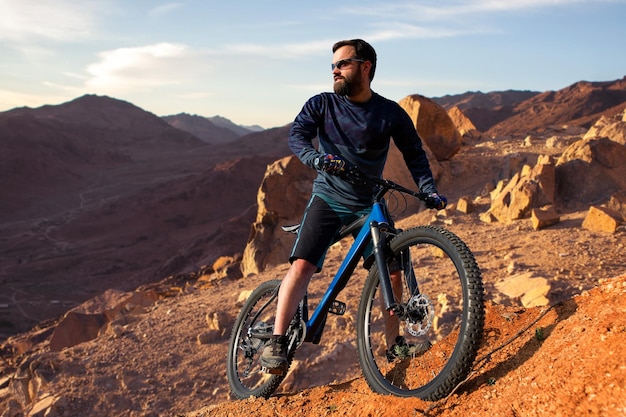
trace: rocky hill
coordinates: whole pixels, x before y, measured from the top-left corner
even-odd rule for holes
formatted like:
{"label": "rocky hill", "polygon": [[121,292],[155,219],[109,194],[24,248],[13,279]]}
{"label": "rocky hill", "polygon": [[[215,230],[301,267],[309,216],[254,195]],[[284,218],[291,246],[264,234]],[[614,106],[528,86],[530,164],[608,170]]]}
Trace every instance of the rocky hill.
{"label": "rocky hill", "polygon": [[[0,112],[0,139],[11,152],[1,152],[0,163],[12,180],[1,183],[2,202],[13,200],[0,221],[0,329],[5,340],[0,346],[0,408],[5,416],[161,415],[216,416],[258,414],[353,415],[356,409],[375,415],[444,415],[493,413],[503,415],[620,415],[626,408],[624,357],[621,348],[626,321],[623,252],[626,245],[623,219],[599,217],[615,224],[611,231],[590,215],[591,202],[558,203],[557,221],[537,228],[530,214],[505,222],[484,218],[507,184],[546,184],[547,176],[532,176],[544,155],[564,163],[585,157],[598,173],[611,172],[618,187],[626,164],[618,152],[603,151],[625,145],[612,139],[596,140],[597,134],[618,138],[624,131],[626,102],[595,107],[589,115],[608,110],[614,115],[578,126],[548,125],[530,132],[518,132],[515,119],[506,135],[468,139],[446,160],[436,161],[440,188],[451,197],[451,209],[435,214],[426,211],[397,213],[404,226],[432,223],[443,225],[458,234],[473,250],[481,268],[489,303],[486,336],[474,374],[448,399],[434,404],[372,395],[361,377],[356,363],[353,318],[363,274],[361,270],[342,295],[348,301],[349,315],[331,322],[320,346],[302,346],[290,375],[274,399],[230,402],[223,364],[228,334],[245,293],[264,280],[284,275],[285,263],[243,278],[235,273],[257,215],[257,193],[268,165],[290,153],[285,142],[288,126],[242,136],[227,145],[207,146],[205,142],[128,103],[104,97],[86,96],[64,105]],[[340,244],[330,252],[327,266],[311,289],[317,294],[348,247]],[[622,199],[613,187],[595,203],[602,213],[621,210]],[[564,103],[579,103],[581,88],[572,86],[570,100],[559,90],[559,112],[583,120],[585,111],[564,109]],[[533,308],[523,287],[528,284],[544,288],[544,304]],[[539,106],[538,120],[553,120],[554,107]],[[512,186],[507,194],[521,197],[520,190]]]}
{"label": "rocky hill", "polygon": [[482,132],[486,132],[494,125],[514,115],[516,106],[522,102],[540,94],[540,92],[509,90],[486,93],[479,92],[469,92],[457,95],[450,95],[433,98],[433,100],[446,109],[459,108],[472,122],[477,129]]}
{"label": "rocky hill", "polygon": [[485,93],[472,93],[434,98],[436,102],[446,108],[459,107],[478,129],[488,137],[496,137],[504,135],[519,135],[528,134],[554,126],[561,126],[567,124],[581,126],[587,128],[603,115],[610,116],[620,112],[626,99],[626,77],[615,81],[597,82],[582,81],[557,91],[536,92],[522,91],[508,91]]}

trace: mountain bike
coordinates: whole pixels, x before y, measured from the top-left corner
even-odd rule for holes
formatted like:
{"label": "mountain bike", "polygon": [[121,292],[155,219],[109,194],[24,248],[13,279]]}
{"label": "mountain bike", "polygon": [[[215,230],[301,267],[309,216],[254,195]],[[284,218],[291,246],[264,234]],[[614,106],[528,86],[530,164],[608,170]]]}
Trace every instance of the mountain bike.
{"label": "mountain bike", "polygon": [[[290,366],[299,345],[305,342],[319,344],[328,314],[343,315],[347,305],[336,298],[344,288],[371,241],[373,248],[373,261],[365,282],[358,308],[356,336],[358,360],[366,381],[374,392],[405,397],[413,396],[433,401],[443,398],[465,379],[471,370],[482,336],[484,324],[484,293],[480,270],[471,251],[458,236],[440,226],[424,225],[403,230],[396,228],[384,197],[388,193],[398,192],[424,201],[429,197],[388,180],[370,176],[355,168],[350,168],[344,177],[351,182],[370,182],[376,189],[370,214],[341,229],[335,241],[354,235],[354,242],[318,304],[309,316],[308,296],[303,298],[288,328],[287,358]],[[247,299],[234,323],[229,342],[227,358],[227,378],[234,398],[270,397],[285,378],[285,374],[264,373],[258,360],[272,333],[280,280],[269,280],[259,285]],[[393,291],[389,270],[401,270],[403,291]],[[401,344],[389,347],[389,331],[397,332]],[[284,230],[295,232],[296,226]]]}

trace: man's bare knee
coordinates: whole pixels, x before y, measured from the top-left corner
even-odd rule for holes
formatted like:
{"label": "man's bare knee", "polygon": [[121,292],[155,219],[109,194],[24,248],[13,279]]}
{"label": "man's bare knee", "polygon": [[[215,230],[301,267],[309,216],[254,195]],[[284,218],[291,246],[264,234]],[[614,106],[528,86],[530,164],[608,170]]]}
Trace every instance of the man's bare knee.
{"label": "man's bare knee", "polygon": [[308,277],[312,276],[317,270],[317,266],[303,259],[297,259],[292,262],[291,268],[292,272],[299,276],[303,276]]}

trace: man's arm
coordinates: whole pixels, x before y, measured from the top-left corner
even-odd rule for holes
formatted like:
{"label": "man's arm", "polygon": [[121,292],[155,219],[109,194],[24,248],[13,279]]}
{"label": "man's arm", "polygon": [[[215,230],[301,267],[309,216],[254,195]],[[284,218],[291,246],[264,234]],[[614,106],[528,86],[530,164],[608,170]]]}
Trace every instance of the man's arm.
{"label": "man's arm", "polygon": [[402,108],[402,123],[393,138],[396,145],[401,152],[405,162],[416,184],[421,192],[426,193],[437,193],[436,186],[427,156],[422,146],[422,141],[413,125],[412,121]]}
{"label": "man's arm", "polygon": [[422,141],[413,125],[412,121],[406,112],[400,108],[402,121],[399,125],[398,133],[393,138],[397,146],[402,153],[406,164],[416,184],[421,192],[428,194],[425,203],[427,208],[441,210],[447,206],[447,198],[438,193],[435,182],[428,159],[422,145]]}
{"label": "man's arm", "polygon": [[296,117],[292,125],[290,130],[288,143],[293,153],[305,164],[315,169],[315,159],[324,155],[313,147],[313,139],[318,135],[318,125],[321,118],[318,101],[321,99],[320,96],[315,96],[307,101],[300,112]]}

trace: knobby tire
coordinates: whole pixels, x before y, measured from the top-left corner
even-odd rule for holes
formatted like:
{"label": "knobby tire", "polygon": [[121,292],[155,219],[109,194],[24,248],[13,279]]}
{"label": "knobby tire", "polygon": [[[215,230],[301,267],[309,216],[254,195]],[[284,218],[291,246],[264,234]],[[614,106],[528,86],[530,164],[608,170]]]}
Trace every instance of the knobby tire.
{"label": "knobby tire", "polygon": [[[480,270],[470,250],[457,236],[443,228],[432,226],[420,226],[401,232],[389,242],[390,252],[396,255],[410,252],[411,266],[420,295],[412,298],[413,302],[419,301],[422,312],[430,313],[420,319],[410,318],[399,323],[400,335],[404,336],[408,345],[405,351],[399,350],[402,354],[391,361],[385,356],[388,349],[385,332],[391,333],[388,328],[399,328],[388,323],[389,317],[378,297],[379,277],[377,266],[373,265],[366,280],[357,315],[357,348],[359,360],[364,376],[372,390],[378,393],[407,397],[413,396],[433,401],[446,397],[470,373],[482,337],[484,322],[484,297]],[[410,296],[404,272],[402,302],[406,303]]]}
{"label": "knobby tire", "polygon": [[[272,375],[264,373],[261,369],[259,359],[266,342],[271,334],[276,310],[277,296],[276,296],[281,280],[270,280],[259,285],[250,295],[243,306],[234,324],[230,337],[227,358],[227,376],[232,394],[235,398],[244,399],[251,397],[258,397],[269,398],[284,379],[286,374],[282,375]],[[257,333],[264,327],[268,329],[263,337],[249,337],[249,329],[256,329]],[[288,353],[288,366],[290,366],[295,352],[295,348]]]}

